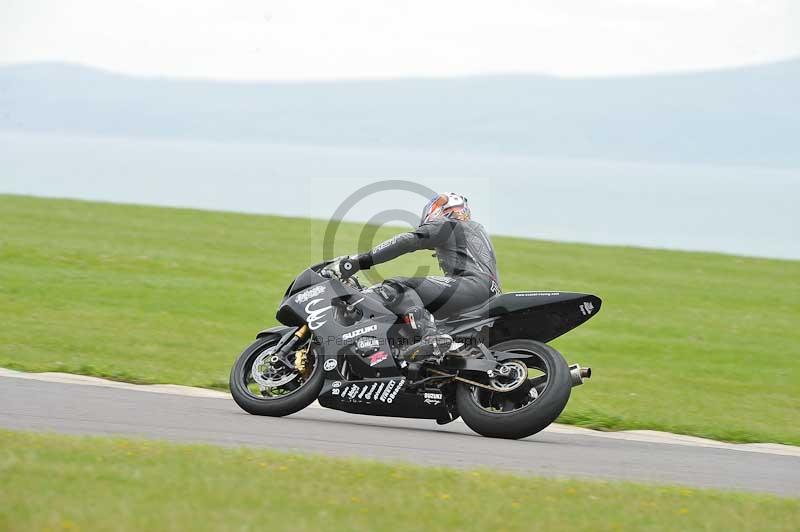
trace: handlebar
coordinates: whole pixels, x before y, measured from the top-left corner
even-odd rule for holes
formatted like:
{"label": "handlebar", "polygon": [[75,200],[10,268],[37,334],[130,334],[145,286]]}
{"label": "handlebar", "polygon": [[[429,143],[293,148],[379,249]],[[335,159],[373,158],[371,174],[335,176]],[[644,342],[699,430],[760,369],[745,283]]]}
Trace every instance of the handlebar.
{"label": "handlebar", "polygon": [[350,281],[357,290],[362,291],[364,290],[364,288],[361,284],[356,275],[352,275],[347,281]]}
{"label": "handlebar", "polygon": [[355,274],[347,278],[342,278],[341,274],[335,269],[327,267],[336,263],[332,262],[325,267],[320,270],[319,274],[324,277],[330,279],[338,279],[343,283],[351,286],[360,291],[363,291],[363,287]]}

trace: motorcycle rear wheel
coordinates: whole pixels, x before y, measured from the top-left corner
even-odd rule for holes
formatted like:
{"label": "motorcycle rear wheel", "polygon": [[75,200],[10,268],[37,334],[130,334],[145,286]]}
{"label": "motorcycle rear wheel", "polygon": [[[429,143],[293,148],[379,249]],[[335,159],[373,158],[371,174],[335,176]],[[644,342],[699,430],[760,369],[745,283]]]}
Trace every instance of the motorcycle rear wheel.
{"label": "motorcycle rear wheel", "polygon": [[532,356],[528,358],[519,358],[530,368],[534,368],[544,374],[534,378],[529,378],[525,386],[506,393],[495,392],[460,382],[456,391],[456,401],[459,413],[466,424],[473,430],[483,436],[510,439],[520,439],[534,434],[544,429],[558,417],[565,407],[569,399],[572,387],[568,365],[560,353],[548,345],[531,340],[517,339],[503,342],[493,346],[493,350],[512,352]]}

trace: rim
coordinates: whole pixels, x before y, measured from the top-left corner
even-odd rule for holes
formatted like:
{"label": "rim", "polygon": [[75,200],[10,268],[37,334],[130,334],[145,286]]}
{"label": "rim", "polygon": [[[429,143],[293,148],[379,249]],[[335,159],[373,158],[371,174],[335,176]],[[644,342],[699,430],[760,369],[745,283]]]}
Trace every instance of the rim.
{"label": "rim", "polygon": [[548,386],[551,369],[547,361],[535,351],[524,349],[512,349],[507,352],[522,354],[532,356],[523,360],[508,360],[505,365],[526,366],[528,374],[524,381],[515,385],[513,381],[517,375],[499,376],[494,379],[498,381],[495,385],[499,384],[511,391],[503,392],[495,391],[475,386],[470,387],[470,397],[477,406],[483,410],[495,414],[508,414],[520,411],[534,404],[545,392]]}
{"label": "rim", "polygon": [[[266,344],[252,353],[247,360],[240,375],[240,381],[242,388],[250,397],[260,400],[273,400],[287,397],[297,392],[307,384],[315,373],[317,361],[314,351],[314,347],[309,340],[305,345],[289,354],[287,358],[295,365],[291,370],[276,360],[273,356],[278,347],[273,343]],[[298,366],[298,357],[302,358]]]}

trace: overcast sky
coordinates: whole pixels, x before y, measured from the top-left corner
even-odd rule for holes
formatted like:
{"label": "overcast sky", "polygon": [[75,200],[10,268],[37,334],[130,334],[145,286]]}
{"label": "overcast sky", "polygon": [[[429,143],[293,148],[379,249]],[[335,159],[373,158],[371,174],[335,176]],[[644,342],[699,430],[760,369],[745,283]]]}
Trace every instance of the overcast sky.
{"label": "overcast sky", "polygon": [[530,0],[526,1],[412,0],[261,0],[146,0],[122,2],[111,0],[0,0],[0,63],[52,60],[77,62],[133,74],[232,79],[321,79],[444,76],[498,72],[535,72],[569,76],[594,76],[705,69],[771,61],[800,55],[800,0]]}

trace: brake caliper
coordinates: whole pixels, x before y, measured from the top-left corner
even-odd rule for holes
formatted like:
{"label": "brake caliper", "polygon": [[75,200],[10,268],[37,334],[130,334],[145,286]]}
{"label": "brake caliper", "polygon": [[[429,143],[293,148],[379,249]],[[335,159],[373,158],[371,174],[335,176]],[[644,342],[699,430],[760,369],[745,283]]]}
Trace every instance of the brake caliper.
{"label": "brake caliper", "polygon": [[309,369],[307,365],[307,356],[309,349],[308,345],[301,349],[300,349],[295,352],[295,368],[298,372],[301,375],[305,378],[307,378]]}

